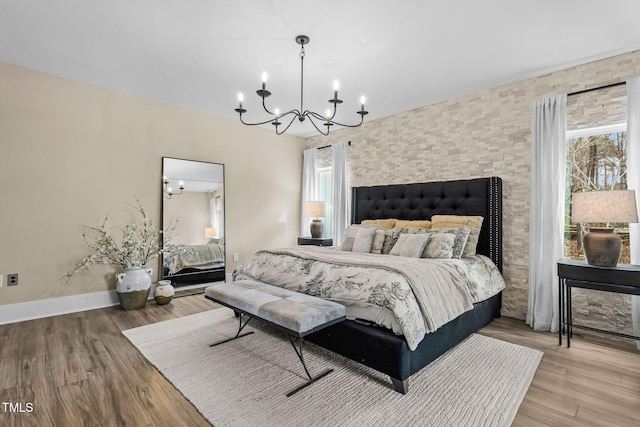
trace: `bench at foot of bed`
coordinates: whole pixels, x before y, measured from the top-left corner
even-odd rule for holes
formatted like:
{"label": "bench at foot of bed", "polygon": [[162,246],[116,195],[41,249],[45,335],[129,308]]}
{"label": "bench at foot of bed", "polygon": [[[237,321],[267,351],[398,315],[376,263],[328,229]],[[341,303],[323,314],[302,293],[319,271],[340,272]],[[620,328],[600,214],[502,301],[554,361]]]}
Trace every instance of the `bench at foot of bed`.
{"label": "bench at foot of bed", "polygon": [[[251,334],[251,332],[243,334],[241,332],[250,320],[255,318],[267,323],[285,332],[304,368],[308,381],[287,394],[287,398],[333,371],[333,369],[326,370],[314,377],[310,373],[304,360],[303,351],[304,337],[308,335],[345,320],[345,307],[341,304],[255,281],[243,280],[230,283],[220,283],[206,288],[205,293],[206,298],[228,307],[239,313],[239,329],[234,337],[212,344],[211,347]],[[294,337],[299,339],[299,346],[295,344]],[[243,315],[249,318],[243,324]]]}

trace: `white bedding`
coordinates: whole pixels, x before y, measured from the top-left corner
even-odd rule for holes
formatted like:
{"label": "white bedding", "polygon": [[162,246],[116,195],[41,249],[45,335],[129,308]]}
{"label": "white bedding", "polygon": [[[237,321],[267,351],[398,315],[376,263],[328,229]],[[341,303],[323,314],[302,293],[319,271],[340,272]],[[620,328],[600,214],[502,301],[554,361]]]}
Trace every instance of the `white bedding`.
{"label": "white bedding", "polygon": [[212,242],[204,245],[179,245],[169,244],[164,246],[163,253],[163,266],[169,269],[169,274],[174,274],[187,267],[201,267],[208,266],[225,261],[224,254],[224,250],[222,246]]}
{"label": "white bedding", "polygon": [[355,318],[373,322],[405,336],[410,349],[415,349],[426,333],[433,331],[471,308],[473,303],[489,298],[504,289],[504,282],[498,270],[488,258],[481,256],[471,258],[442,260],[400,257],[388,255],[362,254],[320,247],[307,246],[258,252],[234,272],[234,279],[250,279],[325,298],[344,304],[349,318]]}

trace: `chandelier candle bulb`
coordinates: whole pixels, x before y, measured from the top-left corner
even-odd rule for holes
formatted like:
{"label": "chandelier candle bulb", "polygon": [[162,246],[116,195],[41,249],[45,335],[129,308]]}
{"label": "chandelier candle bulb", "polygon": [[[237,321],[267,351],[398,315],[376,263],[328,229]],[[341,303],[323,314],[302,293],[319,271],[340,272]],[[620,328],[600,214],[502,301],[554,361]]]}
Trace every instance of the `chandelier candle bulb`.
{"label": "chandelier candle bulb", "polygon": [[334,91],[334,100],[337,100],[338,98],[338,94],[339,84],[338,80],[335,80],[333,85]]}
{"label": "chandelier candle bulb", "polygon": [[272,125],[276,126],[276,130],[277,132],[277,127],[281,124],[278,120],[280,115],[280,112],[278,108],[276,108],[275,111],[275,118],[273,122],[272,121]]}
{"label": "chandelier candle bulb", "polygon": [[361,106],[361,111],[364,111],[366,98],[363,95],[360,100]]}
{"label": "chandelier candle bulb", "polygon": [[242,109],[243,105],[243,94],[241,93],[238,94],[239,108]]}
{"label": "chandelier candle bulb", "polygon": [[265,72],[263,72],[262,75],[262,90],[265,90],[266,88],[267,77],[267,73]]}

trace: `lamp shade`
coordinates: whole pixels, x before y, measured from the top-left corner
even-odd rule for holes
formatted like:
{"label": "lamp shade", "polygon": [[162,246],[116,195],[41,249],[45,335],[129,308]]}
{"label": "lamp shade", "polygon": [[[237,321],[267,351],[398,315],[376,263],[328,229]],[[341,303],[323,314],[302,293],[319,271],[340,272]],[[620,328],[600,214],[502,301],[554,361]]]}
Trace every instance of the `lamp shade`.
{"label": "lamp shade", "polygon": [[205,238],[216,238],[218,233],[216,228],[215,227],[211,227],[209,228],[205,228]]}
{"label": "lamp shade", "polygon": [[309,201],[306,205],[306,209],[308,217],[327,217],[327,206],[326,202],[320,201]]}
{"label": "lamp shade", "polygon": [[616,190],[612,191],[578,192],[573,193],[572,222],[575,223],[638,223],[635,193],[633,190]]}

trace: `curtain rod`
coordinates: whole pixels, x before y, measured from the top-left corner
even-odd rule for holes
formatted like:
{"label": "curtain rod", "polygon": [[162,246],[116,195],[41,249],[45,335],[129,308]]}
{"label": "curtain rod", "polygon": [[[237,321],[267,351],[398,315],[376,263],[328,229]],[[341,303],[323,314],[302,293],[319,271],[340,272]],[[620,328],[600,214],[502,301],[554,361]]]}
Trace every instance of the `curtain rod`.
{"label": "curtain rod", "polygon": [[598,87],[583,90],[570,93],[566,95],[569,96],[577,95],[597,90],[609,88],[627,84],[625,83],[627,82],[617,82],[619,83],[615,83]]}
{"label": "curtain rod", "polygon": [[[324,146],[317,148],[317,150],[326,149],[324,148],[329,148],[333,145],[328,145]],[[351,141],[348,141],[348,145],[350,146],[351,145]]]}

